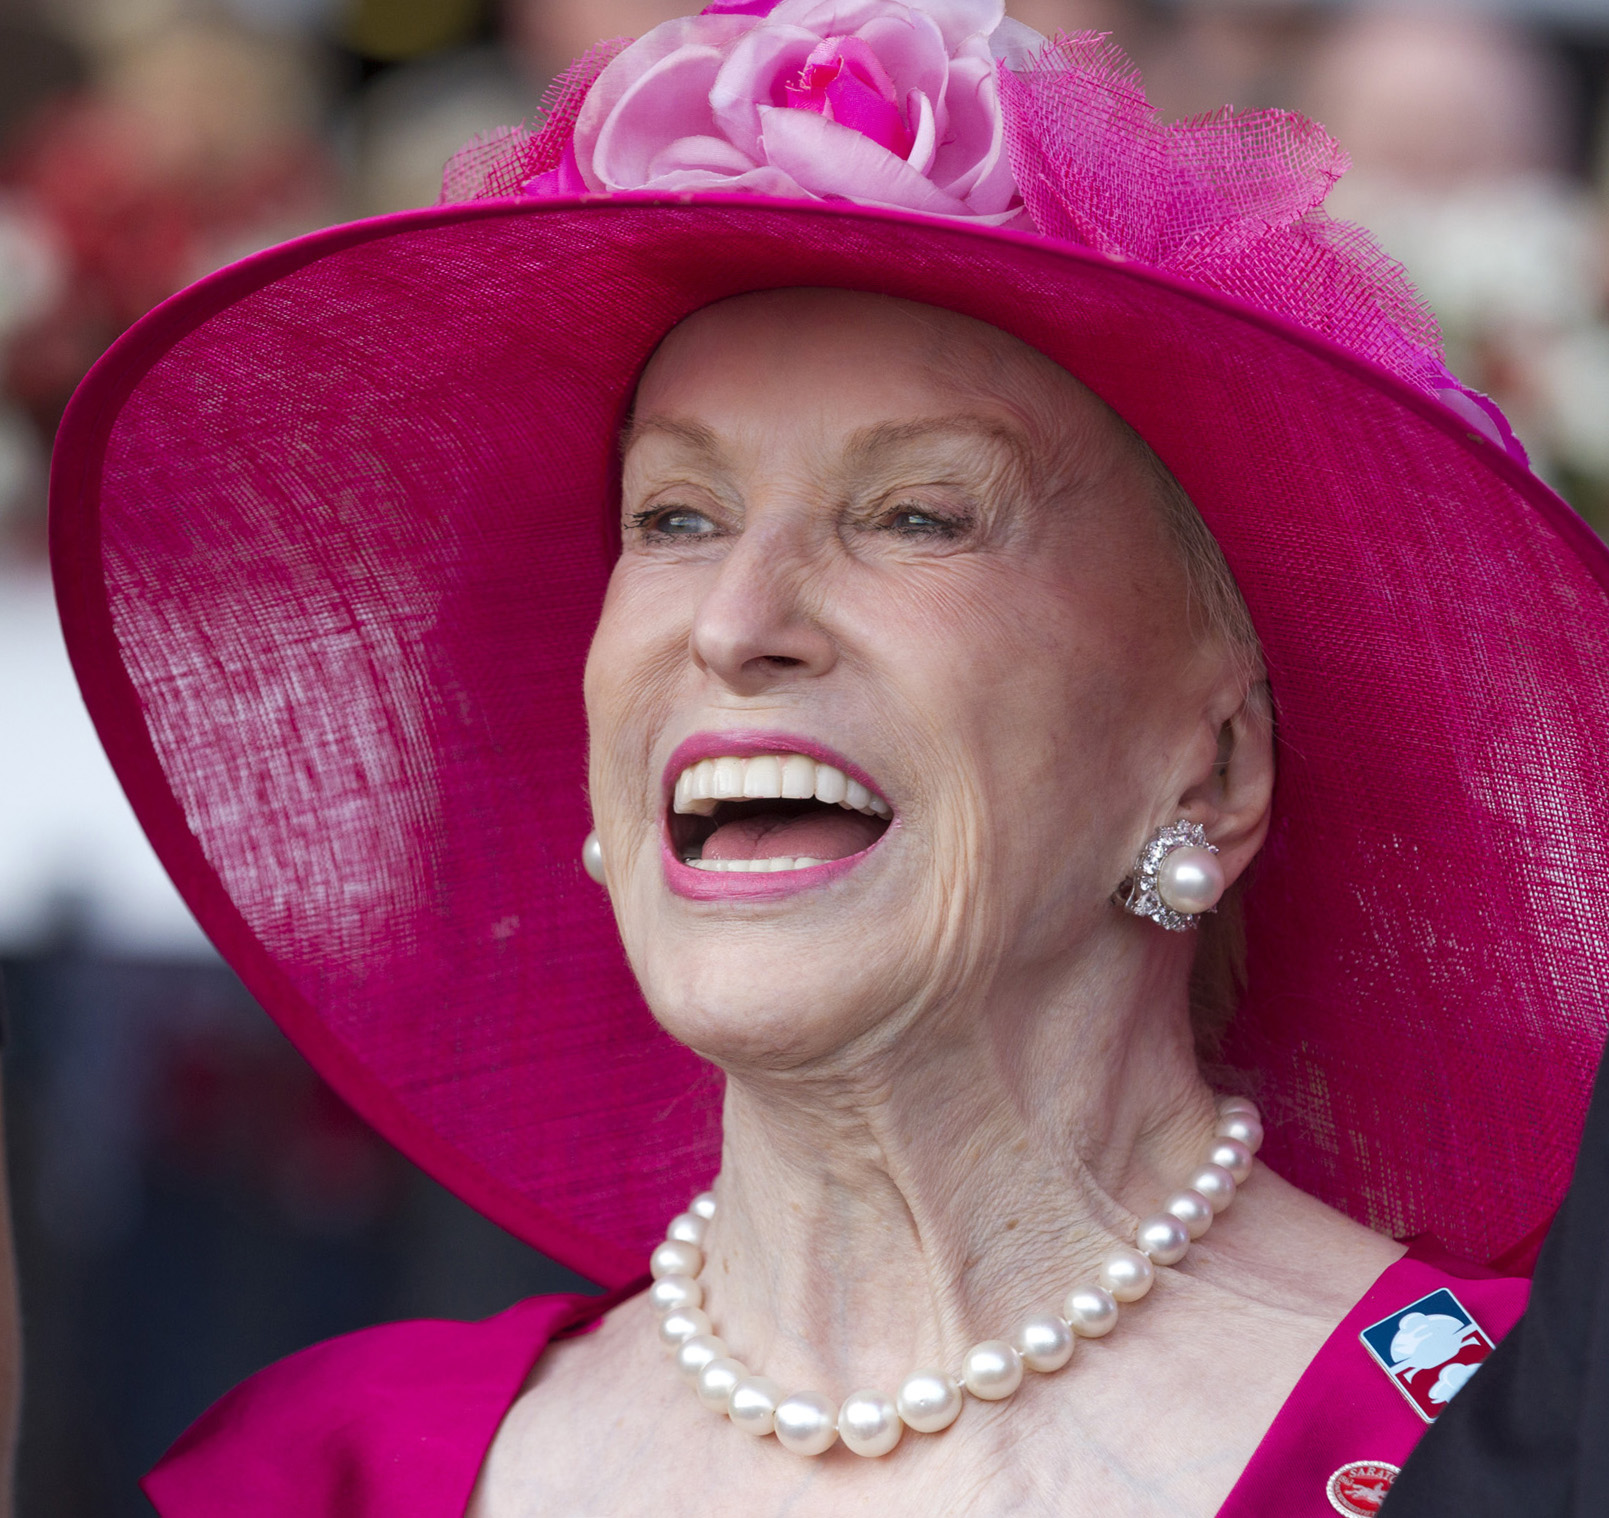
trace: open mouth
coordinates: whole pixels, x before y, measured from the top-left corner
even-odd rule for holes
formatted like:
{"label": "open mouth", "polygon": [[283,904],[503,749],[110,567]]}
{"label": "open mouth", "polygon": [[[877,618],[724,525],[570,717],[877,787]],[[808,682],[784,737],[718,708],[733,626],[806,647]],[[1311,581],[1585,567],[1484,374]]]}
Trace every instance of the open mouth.
{"label": "open mouth", "polygon": [[874,845],[888,828],[893,814],[889,802],[834,766],[795,752],[738,757],[705,758],[687,767],[676,778],[669,821],[672,849],[680,861],[702,871],[764,873],[805,869],[850,857]]}

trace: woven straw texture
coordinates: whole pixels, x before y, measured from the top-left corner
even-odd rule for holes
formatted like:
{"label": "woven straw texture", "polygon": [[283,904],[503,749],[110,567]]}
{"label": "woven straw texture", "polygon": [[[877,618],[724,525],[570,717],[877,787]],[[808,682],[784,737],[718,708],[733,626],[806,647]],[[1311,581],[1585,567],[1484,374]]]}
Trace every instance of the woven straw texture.
{"label": "woven straw texture", "polygon": [[69,641],[93,716],[148,832],[201,921],[250,986],[339,1090],[405,1151],[515,1233],[605,1282],[634,1276],[666,1220],[717,1166],[719,1079],[654,1027],[627,972],[605,898],[578,869],[587,818],[580,672],[612,556],[613,439],[640,367],[670,325],[713,300],[754,289],[808,285],[880,291],[948,307],[1015,333],[1081,377],[1145,436],[1190,492],[1223,546],[1265,642],[1280,716],[1276,823],[1248,894],[1251,987],[1226,1052],[1268,1111],[1267,1161],[1297,1184],[1373,1225],[1491,1259],[1546,1219],[1564,1189],[1607,1013],[1606,556],[1562,502],[1423,394],[1298,328],[1100,253],[900,215],[715,197],[692,203],[490,203],[415,213],[317,235],[230,269],[161,307],[117,346],[78,394],[60,437],[53,498],[56,565]]}

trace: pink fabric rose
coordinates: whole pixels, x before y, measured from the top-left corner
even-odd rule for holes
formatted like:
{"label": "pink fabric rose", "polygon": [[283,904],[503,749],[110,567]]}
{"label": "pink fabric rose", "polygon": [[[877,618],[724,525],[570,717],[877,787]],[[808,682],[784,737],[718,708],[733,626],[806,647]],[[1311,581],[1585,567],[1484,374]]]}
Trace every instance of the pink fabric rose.
{"label": "pink fabric rose", "polygon": [[744,190],[787,198],[834,198],[1000,224],[1021,213],[1004,134],[997,69],[1002,58],[1025,56],[1044,40],[1003,16],[1003,0],[781,0],[772,7],[730,0],[699,15],[664,23],[622,51],[600,74],[581,107],[562,177],[592,191]]}

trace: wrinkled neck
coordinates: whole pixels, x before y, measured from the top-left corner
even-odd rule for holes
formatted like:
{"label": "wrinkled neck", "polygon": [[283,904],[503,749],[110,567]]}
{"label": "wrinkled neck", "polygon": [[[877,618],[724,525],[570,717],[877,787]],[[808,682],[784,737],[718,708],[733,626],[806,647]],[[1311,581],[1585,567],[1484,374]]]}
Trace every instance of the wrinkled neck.
{"label": "wrinkled neck", "polygon": [[803,1070],[729,1072],[718,1212],[706,1242],[705,1304],[732,1354],[781,1382],[847,1391],[863,1384],[891,1386],[919,1364],[955,1367],[969,1344],[1003,1336],[1027,1313],[1055,1309],[1071,1285],[1094,1278],[1100,1259],[1197,1164],[1213,1122],[1213,1102],[1195,1063],[1186,996],[1187,945],[1169,953],[1116,956],[1055,984],[1002,986],[919,1011],[875,1047],[855,1046]]}

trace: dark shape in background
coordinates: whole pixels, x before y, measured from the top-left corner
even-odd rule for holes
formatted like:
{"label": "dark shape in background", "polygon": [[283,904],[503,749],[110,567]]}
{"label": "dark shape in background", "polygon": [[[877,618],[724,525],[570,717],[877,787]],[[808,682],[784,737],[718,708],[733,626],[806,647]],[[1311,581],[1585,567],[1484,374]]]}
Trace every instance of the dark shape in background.
{"label": "dark shape in background", "polygon": [[412,1317],[484,1317],[528,1295],[589,1286],[475,1214],[378,1140],[307,1067],[222,965],[108,959],[65,938],[56,948],[3,963],[11,1040],[5,1055],[19,1268],[24,1287],[26,1386],[17,1511],[60,1518],[115,1518],[151,1512],[134,1484],[198,1412],[254,1370],[316,1341],[377,1322]]}

